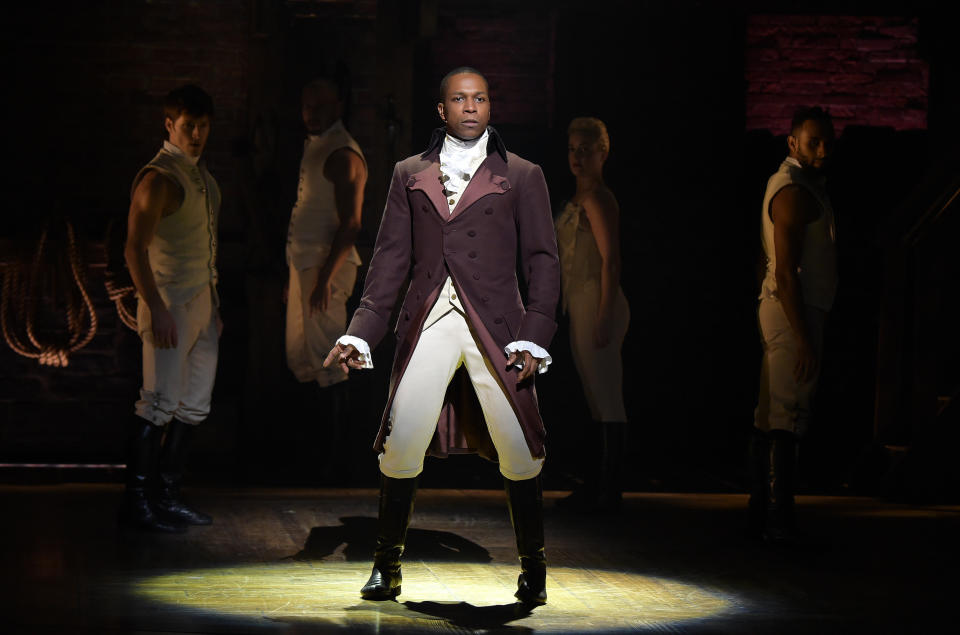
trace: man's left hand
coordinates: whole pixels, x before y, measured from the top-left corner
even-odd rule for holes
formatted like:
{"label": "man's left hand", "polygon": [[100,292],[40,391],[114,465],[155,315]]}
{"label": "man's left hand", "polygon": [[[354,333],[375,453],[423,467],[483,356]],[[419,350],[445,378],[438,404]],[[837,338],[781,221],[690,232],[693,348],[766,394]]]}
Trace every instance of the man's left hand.
{"label": "man's left hand", "polygon": [[518,384],[534,376],[538,370],[541,359],[535,357],[526,349],[521,351],[516,351],[510,354],[507,360],[507,369],[513,367],[517,364],[523,364],[517,375],[517,382]]}

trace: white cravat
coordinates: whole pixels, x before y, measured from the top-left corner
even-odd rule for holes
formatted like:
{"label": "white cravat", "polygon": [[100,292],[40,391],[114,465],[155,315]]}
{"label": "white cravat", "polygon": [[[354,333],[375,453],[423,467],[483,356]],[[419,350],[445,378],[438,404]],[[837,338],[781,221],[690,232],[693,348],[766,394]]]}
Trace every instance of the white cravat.
{"label": "white cravat", "polygon": [[[445,138],[439,155],[441,178],[447,203],[452,214],[469,182],[479,167],[487,157],[487,145],[490,133],[486,129],[482,135],[472,140],[462,140],[447,134]],[[466,315],[457,295],[451,279],[448,275],[439,298],[427,317],[422,328],[426,329],[451,310],[457,310]],[[507,356],[518,351],[528,351],[539,360],[538,373],[544,373],[553,360],[547,351],[533,342],[520,340],[509,343],[503,348]],[[364,368],[373,368],[371,351],[366,340],[344,334],[336,343],[343,345],[353,345],[360,353]]]}
{"label": "white cravat", "polygon": [[469,181],[486,158],[489,133],[486,129],[481,136],[472,140],[462,140],[447,134],[445,138],[439,155],[440,163],[441,179],[451,214],[454,210]]}

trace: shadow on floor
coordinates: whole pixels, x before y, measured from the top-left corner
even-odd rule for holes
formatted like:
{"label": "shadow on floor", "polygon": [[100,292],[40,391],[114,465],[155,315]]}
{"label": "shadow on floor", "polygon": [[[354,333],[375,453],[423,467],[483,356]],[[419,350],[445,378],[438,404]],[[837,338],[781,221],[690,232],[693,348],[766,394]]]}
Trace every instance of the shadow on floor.
{"label": "shadow on floor", "polygon": [[[377,521],[374,517],[346,516],[340,518],[341,526],[312,527],[302,550],[291,557],[296,560],[322,560],[333,553],[340,545],[345,544],[343,554],[347,561],[371,561],[376,542]],[[409,528],[404,552],[405,558],[431,561],[487,563],[493,560],[487,549],[452,532],[426,529]]]}

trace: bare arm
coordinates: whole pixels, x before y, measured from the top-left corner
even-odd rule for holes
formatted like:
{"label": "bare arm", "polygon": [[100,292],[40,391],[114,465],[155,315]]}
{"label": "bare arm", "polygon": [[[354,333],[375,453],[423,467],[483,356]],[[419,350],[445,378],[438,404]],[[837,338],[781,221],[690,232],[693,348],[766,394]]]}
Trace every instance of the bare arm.
{"label": "bare arm", "polygon": [[798,339],[799,351],[799,362],[795,373],[797,380],[802,382],[812,378],[818,363],[809,335],[804,312],[804,304],[798,272],[807,225],[817,219],[820,213],[819,205],[810,193],[800,186],[790,185],[779,191],[771,202],[769,211],[774,224],[774,242],[776,262],[775,276],[777,283],[777,294],[789,322]]}
{"label": "bare arm", "polygon": [[182,202],[183,194],[178,185],[158,172],[152,170],[146,173],[134,191],[128,215],[128,234],[124,253],[126,262],[137,291],[150,310],[154,342],[158,347],[165,348],[177,345],[176,329],[168,309],[160,295],[151,269],[147,250],[153,238],[160,219],[176,211]]}
{"label": "bare arm", "polygon": [[600,300],[597,319],[597,328],[594,334],[594,344],[599,347],[604,347],[609,343],[610,333],[610,324],[613,316],[615,299],[620,280],[621,265],[619,227],[619,210],[615,197],[608,190],[600,190],[592,193],[581,202],[583,206],[602,260],[600,287]]}
{"label": "bare arm", "polygon": [[325,310],[330,299],[330,282],[349,255],[361,227],[361,215],[364,191],[367,176],[366,167],[360,156],[350,148],[341,148],[330,155],[324,165],[324,176],[334,184],[334,198],[340,225],[336,232],[327,258],[320,270],[317,284],[311,296],[311,305],[313,309]]}

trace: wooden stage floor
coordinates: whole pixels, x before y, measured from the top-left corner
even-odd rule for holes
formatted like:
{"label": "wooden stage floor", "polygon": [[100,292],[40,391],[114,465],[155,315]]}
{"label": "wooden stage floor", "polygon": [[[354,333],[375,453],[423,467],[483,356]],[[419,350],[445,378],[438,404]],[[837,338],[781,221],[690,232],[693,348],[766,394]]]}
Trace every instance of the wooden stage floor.
{"label": "wooden stage floor", "polygon": [[129,534],[115,527],[115,509],[121,491],[118,485],[0,486],[0,555],[3,565],[0,633],[558,633],[643,632],[672,633],[918,633],[951,631],[960,551],[960,506],[913,507],[864,498],[800,497],[800,512],[814,545],[791,553],[745,540],[742,530],[745,496],[732,494],[629,494],[619,516],[588,517],[566,514],[553,506],[562,491],[545,494],[549,604],[526,613],[512,601],[518,567],[503,491],[426,489],[419,494],[405,558],[403,592],[396,602],[361,601],[358,591],[368,574],[375,529],[375,490],[296,489],[199,489],[188,492],[189,500],[215,516],[215,524],[180,535]]}

